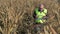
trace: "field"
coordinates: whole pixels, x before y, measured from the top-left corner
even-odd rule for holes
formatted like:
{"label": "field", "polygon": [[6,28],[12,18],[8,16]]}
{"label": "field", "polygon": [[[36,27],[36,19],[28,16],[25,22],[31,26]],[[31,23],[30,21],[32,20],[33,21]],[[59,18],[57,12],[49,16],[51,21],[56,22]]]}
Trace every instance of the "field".
{"label": "field", "polygon": [[[35,8],[39,6],[39,4],[43,3],[45,6],[46,9],[47,7],[48,13],[48,17],[49,17],[47,21],[49,23],[49,27],[48,25],[44,26],[44,32],[39,33],[42,34],[60,34],[60,0],[0,0],[0,34],[37,34],[32,31],[33,27],[34,26],[32,26],[34,22],[33,13]],[[52,33],[52,31],[53,31],[53,32]]]}

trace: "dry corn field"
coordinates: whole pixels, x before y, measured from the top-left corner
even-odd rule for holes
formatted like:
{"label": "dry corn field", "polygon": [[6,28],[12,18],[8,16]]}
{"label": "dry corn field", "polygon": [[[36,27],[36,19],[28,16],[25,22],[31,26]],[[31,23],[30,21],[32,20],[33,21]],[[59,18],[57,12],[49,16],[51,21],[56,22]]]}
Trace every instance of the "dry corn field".
{"label": "dry corn field", "polygon": [[39,34],[60,34],[60,0],[0,0],[0,34],[36,34],[38,33],[34,33],[33,28],[34,27],[30,27],[33,25],[34,21],[33,14],[35,7],[39,7],[37,6],[42,3],[46,6],[44,7],[47,8],[48,12],[48,17],[49,17],[47,21],[49,23],[49,27],[48,25],[44,26],[44,32],[40,32]]}

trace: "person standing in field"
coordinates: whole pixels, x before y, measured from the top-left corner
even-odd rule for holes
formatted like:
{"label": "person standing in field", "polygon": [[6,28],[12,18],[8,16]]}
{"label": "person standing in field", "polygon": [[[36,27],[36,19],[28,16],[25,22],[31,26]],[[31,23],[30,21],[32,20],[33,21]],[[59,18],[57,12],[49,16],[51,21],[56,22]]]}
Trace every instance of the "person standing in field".
{"label": "person standing in field", "polygon": [[[42,3],[41,5],[40,3],[39,7],[35,8],[33,16],[34,16],[34,21],[35,19],[34,25],[36,25],[38,26],[34,28],[38,31],[40,28],[41,27],[43,27],[43,24],[46,22],[47,10]],[[38,27],[39,27],[39,28],[38,29]]]}

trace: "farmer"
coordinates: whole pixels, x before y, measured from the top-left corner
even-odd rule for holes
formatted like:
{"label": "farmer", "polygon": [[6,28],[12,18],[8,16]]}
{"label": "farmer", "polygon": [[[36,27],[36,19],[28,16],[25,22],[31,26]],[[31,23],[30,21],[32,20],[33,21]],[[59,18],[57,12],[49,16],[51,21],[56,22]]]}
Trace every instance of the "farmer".
{"label": "farmer", "polygon": [[[39,25],[40,27],[44,26],[41,24],[44,24],[46,21],[47,9],[43,7],[45,6],[42,4],[40,4],[39,7],[35,8],[34,13],[33,15],[35,20],[34,25]],[[38,30],[40,29],[38,28],[37,28]],[[36,29],[36,28],[35,27],[35,29]]]}

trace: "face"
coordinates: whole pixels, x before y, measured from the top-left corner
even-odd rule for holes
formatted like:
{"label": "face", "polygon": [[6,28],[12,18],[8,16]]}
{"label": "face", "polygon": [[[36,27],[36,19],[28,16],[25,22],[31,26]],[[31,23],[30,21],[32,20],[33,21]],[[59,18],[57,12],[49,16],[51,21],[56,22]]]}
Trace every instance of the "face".
{"label": "face", "polygon": [[42,9],[44,8],[44,5],[42,3],[39,8]]}

